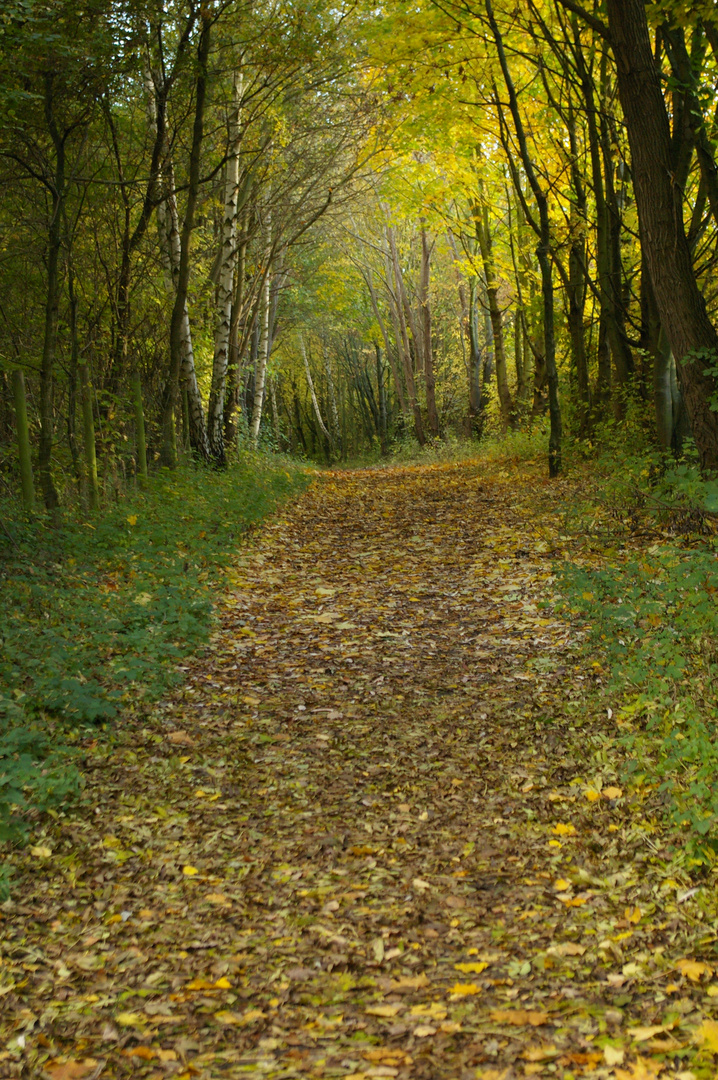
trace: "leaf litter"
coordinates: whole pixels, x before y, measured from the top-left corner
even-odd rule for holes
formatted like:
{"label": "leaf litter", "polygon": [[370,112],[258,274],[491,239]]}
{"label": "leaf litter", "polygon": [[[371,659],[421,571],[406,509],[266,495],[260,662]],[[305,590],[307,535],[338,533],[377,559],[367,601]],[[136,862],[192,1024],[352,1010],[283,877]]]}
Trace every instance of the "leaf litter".
{"label": "leaf litter", "polygon": [[293,1077],[506,1078],[531,1075],[680,1078],[714,1076],[718,1042],[713,926],[701,906],[701,891],[665,877],[661,831],[616,783],[618,764],[607,753],[606,721],[591,714],[591,688],[600,675],[581,657],[575,626],[552,615],[553,567],[565,541],[547,507],[559,488],[544,489],[536,471],[468,463],[324,474],[299,501],[267,525],[238,558],[210,650],[187,666],[185,685],[150,715],[130,715],[113,740],[87,743],[87,795],[82,811],[55,815],[29,851],[13,853],[15,897],[2,906],[0,982],[0,1075],[11,1077]]}

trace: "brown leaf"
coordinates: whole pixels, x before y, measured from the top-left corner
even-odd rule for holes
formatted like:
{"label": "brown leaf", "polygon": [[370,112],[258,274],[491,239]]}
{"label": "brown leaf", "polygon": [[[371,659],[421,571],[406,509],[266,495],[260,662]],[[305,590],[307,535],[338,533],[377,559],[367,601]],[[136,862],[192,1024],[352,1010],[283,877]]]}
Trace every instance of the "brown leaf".
{"label": "brown leaf", "polygon": [[520,1026],[540,1026],[547,1023],[550,1018],[548,1012],[528,1010],[495,1010],[490,1013],[490,1018],[498,1023]]}

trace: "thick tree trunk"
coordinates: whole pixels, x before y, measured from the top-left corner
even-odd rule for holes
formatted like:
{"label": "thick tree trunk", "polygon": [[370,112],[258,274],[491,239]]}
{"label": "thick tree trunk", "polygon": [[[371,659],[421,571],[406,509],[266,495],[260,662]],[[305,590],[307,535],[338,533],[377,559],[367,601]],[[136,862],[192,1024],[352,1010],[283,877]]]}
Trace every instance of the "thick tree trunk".
{"label": "thick tree trunk", "polygon": [[660,317],[678,366],[681,386],[703,471],[718,468],[718,416],[710,409],[710,402],[717,389],[713,376],[703,374],[709,364],[718,362],[718,335],[708,316],[704,300],[697,283],[683,221],[682,192],[673,181],[669,123],[658,71],[654,62],[643,0],[607,0],[612,45],[617,64],[619,93],[631,147],[633,181],[639,217],[640,235],[654,290]]}
{"label": "thick tree trunk", "polygon": [[236,245],[239,171],[239,156],[241,136],[240,115],[242,96],[242,75],[235,74],[233,82],[233,99],[230,120],[229,150],[226,168],[224,211],[221,239],[221,258],[217,291],[217,311],[211,389],[208,407],[207,422],[210,452],[217,465],[226,465],[223,416],[230,349],[235,266],[237,261]]}

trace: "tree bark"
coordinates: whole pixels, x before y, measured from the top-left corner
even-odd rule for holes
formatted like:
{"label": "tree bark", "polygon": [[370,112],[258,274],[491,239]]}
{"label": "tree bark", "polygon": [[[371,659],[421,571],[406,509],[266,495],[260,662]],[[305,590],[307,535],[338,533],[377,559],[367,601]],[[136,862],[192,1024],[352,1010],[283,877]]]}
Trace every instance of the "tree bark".
{"label": "tree bark", "polygon": [[162,411],[162,439],[160,457],[163,464],[172,467],[176,466],[176,439],[174,428],[183,358],[186,352],[187,299],[190,271],[191,237],[200,182],[200,161],[207,87],[207,62],[209,53],[211,24],[207,15],[203,15],[203,23],[198,46],[198,72],[196,82],[195,112],[190,156],[187,201],[180,242],[180,257],[176,291],[170,326],[170,364]]}
{"label": "tree bark", "polygon": [[619,93],[631,149],[634,190],[638,209],[640,234],[661,320],[678,366],[682,390],[703,471],[718,468],[718,416],[709,407],[716,390],[715,378],[703,373],[709,364],[718,362],[718,335],[709,317],[693,268],[690,248],[684,229],[681,189],[674,183],[671,166],[671,133],[659,75],[653,57],[645,9],[642,0],[607,0],[608,17],[614,55],[617,63]]}
{"label": "tree bark", "polygon": [[430,287],[431,250],[426,230],[422,223],[421,232],[421,264],[419,297],[421,334],[427,408],[427,425],[432,438],[438,438],[440,434],[440,426],[436,402],[435,379],[432,339],[431,311],[429,291]]}
{"label": "tree bark", "polygon": [[226,167],[224,210],[221,239],[221,258],[217,294],[217,320],[216,324],[211,388],[207,416],[207,422],[210,452],[216,464],[222,466],[226,465],[223,416],[231,336],[234,274],[237,261],[236,240],[237,224],[239,176],[239,155],[241,138],[240,115],[242,96],[242,75],[235,74],[233,82],[233,100],[230,120],[229,151]]}
{"label": "tree bark", "polygon": [[484,201],[483,205],[476,202],[473,207],[475,228],[483,263],[487,297],[493,337],[496,381],[500,407],[502,427],[505,431],[510,422],[513,408],[508,380],[503,322],[503,318],[498,297],[498,285],[493,254],[493,247],[489,224],[488,207]]}
{"label": "tree bark", "polygon": [[17,368],[13,372],[13,382],[15,419],[23,508],[30,513],[34,510],[34,490],[25,387],[24,374],[21,369]]}

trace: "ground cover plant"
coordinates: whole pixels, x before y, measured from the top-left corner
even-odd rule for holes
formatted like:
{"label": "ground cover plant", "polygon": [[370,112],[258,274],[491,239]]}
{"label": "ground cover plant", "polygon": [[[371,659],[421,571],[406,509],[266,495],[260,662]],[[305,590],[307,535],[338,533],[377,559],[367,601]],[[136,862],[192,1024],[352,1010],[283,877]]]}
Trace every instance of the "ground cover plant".
{"label": "ground cover plant", "polygon": [[246,457],[226,471],[199,475],[191,468],[153,478],[151,485],[92,516],[68,515],[58,524],[42,516],[30,518],[4,504],[0,582],[3,648],[0,657],[0,708],[2,712],[0,823],[6,837],[21,834],[28,809],[38,812],[79,789],[79,775],[72,763],[72,742],[87,738],[88,726],[111,733],[122,713],[142,711],[184,676],[179,662],[207,642],[212,628],[214,593],[231,558],[254,525],[307,483],[307,471],[293,463],[252,456]]}

